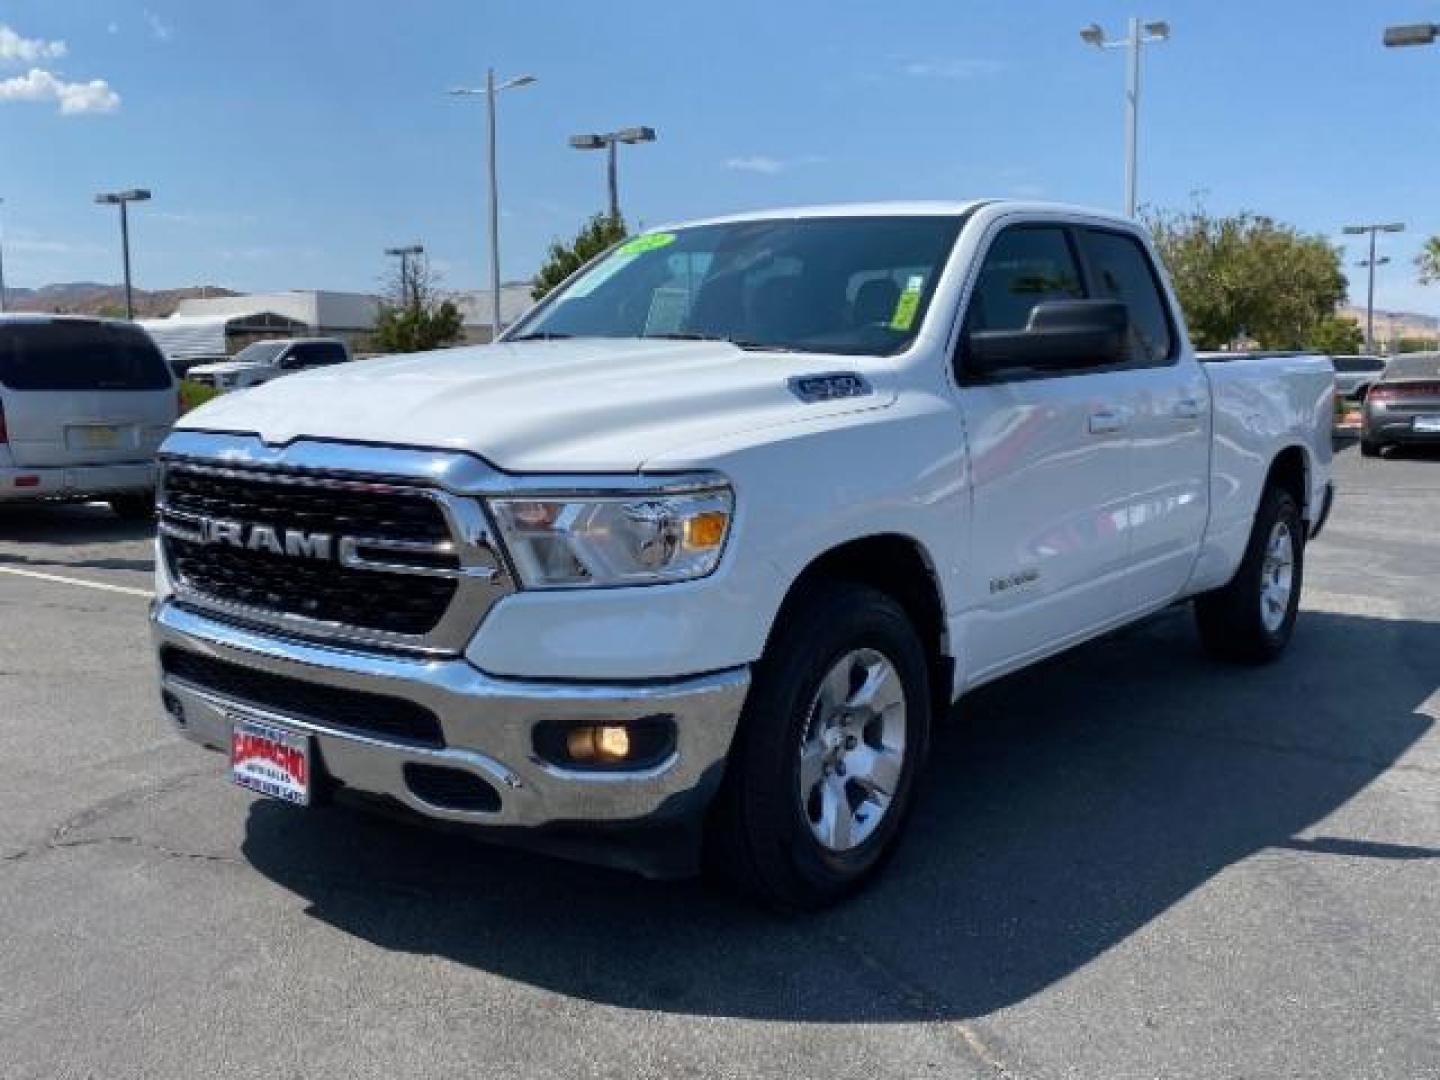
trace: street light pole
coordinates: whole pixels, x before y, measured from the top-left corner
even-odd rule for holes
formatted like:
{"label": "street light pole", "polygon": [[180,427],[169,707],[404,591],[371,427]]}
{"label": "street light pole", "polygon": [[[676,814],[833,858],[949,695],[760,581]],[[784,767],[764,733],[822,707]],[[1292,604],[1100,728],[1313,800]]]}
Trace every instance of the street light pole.
{"label": "street light pole", "polygon": [[1107,39],[1104,29],[1093,23],[1080,31],[1081,41],[1100,49],[1125,48],[1127,52],[1125,196],[1125,211],[1128,216],[1134,216],[1137,202],[1138,118],[1140,96],[1141,62],[1141,49],[1144,44],[1167,40],[1170,34],[1169,23],[1162,21],[1143,22],[1137,17],[1131,17],[1128,23],[1128,35],[1122,40]]}
{"label": "street light pole", "polygon": [[488,207],[490,250],[490,276],[492,307],[491,341],[497,337],[501,328],[499,240],[498,236],[499,222],[496,99],[499,92],[532,84],[536,81],[535,76],[525,75],[513,77],[497,85],[493,68],[488,68],[485,88],[455,88],[448,91],[452,96],[485,97],[487,106],[487,163],[489,198]]}
{"label": "street light pole", "polygon": [[576,150],[592,150],[605,149],[608,155],[607,166],[607,181],[610,218],[616,222],[621,218],[618,191],[618,143],[633,144],[656,141],[656,131],[648,126],[638,126],[605,133],[590,133],[572,136],[569,140],[569,145]]}
{"label": "street light pole", "polygon": [[[3,227],[0,227],[0,313],[4,313],[7,309],[7,297],[4,274],[3,243]],[[0,197],[0,205],[3,205],[4,200]]]}
{"label": "street light pole", "polygon": [[418,280],[412,280],[410,273],[410,258],[421,256],[424,252],[423,245],[417,243],[406,247],[387,248],[384,253],[388,256],[399,257],[401,266],[401,296],[403,301],[407,288],[410,292],[412,306],[418,309],[420,302]]}
{"label": "street light pole", "polygon": [[[1379,232],[1396,233],[1403,231],[1405,227],[1403,223],[1378,223],[1374,224],[1344,226],[1342,232],[1346,235],[1356,235],[1369,234],[1369,258],[1361,263],[1368,268],[1367,305],[1365,347],[1368,354],[1374,354],[1373,318],[1374,310],[1374,290],[1376,259],[1376,237]],[[1389,260],[1382,258],[1381,264]]]}
{"label": "street light pole", "polygon": [[619,220],[620,216],[618,188],[618,140],[610,139],[608,146],[607,179],[610,214],[612,220]]}
{"label": "street light pole", "polygon": [[119,205],[120,212],[126,317],[133,320],[134,316],[128,226],[128,206],[129,202],[148,201],[151,197],[151,192],[147,189],[132,189],[119,192],[97,194],[94,199],[98,204]]}

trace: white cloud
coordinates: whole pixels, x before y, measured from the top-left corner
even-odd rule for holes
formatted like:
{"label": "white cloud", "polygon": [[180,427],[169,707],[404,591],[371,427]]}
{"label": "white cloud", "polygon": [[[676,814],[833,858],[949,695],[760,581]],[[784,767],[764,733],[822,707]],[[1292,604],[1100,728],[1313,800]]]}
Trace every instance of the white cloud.
{"label": "white cloud", "polygon": [[786,167],[785,163],[777,159],[760,155],[754,155],[726,159],[725,166],[730,169],[754,172],[770,175],[782,172]]}
{"label": "white cloud", "polygon": [[159,15],[147,8],[143,13],[152,35],[158,41],[167,42],[173,37],[173,27],[163,21]]}
{"label": "white cloud", "polygon": [[68,50],[65,41],[51,41],[24,38],[7,25],[0,24],[0,61],[30,63],[44,59],[54,59],[64,57]]}
{"label": "white cloud", "polygon": [[0,102],[24,101],[33,102],[56,101],[62,114],[73,115],[96,112],[102,113],[114,111],[120,105],[120,97],[105,80],[98,79],[87,82],[68,82],[43,69],[33,68],[27,73],[0,81]]}
{"label": "white cloud", "polygon": [[903,73],[912,77],[957,80],[971,79],[996,74],[1005,67],[998,61],[982,59],[948,59],[946,60],[916,61],[905,64],[902,68]]}
{"label": "white cloud", "polygon": [[783,159],[762,155],[749,155],[729,158],[724,163],[725,167],[733,170],[752,172],[767,175],[776,175],[796,166],[822,163],[827,159],[818,155],[804,155],[788,159]]}

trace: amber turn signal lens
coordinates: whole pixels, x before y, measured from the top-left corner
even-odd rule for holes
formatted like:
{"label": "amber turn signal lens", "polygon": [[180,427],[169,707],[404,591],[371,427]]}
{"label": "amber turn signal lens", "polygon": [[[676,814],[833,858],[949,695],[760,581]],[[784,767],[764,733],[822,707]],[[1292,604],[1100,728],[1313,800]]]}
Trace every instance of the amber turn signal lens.
{"label": "amber turn signal lens", "polygon": [[581,763],[616,764],[624,761],[630,756],[631,742],[628,730],[623,726],[616,725],[578,726],[567,733],[566,748],[571,760]]}
{"label": "amber turn signal lens", "polygon": [[720,511],[706,511],[687,518],[684,522],[684,535],[683,539],[685,547],[692,550],[704,550],[718,547],[723,540],[728,522],[728,514]]}

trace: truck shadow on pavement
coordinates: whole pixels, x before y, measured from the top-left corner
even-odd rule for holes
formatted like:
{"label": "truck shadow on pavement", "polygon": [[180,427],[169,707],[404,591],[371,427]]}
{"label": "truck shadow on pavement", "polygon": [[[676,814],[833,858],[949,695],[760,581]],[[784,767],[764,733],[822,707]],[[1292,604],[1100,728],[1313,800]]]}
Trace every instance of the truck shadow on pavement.
{"label": "truck shadow on pavement", "polygon": [[1236,862],[1271,849],[1276,859],[1434,859],[1440,851],[1374,839],[1331,835],[1332,826],[1302,837],[1388,769],[1435,723],[1417,710],[1437,690],[1440,624],[1306,612],[1286,660],[1263,669],[1224,668],[1200,656],[1186,611],[1175,610],[972,694],[936,737],[929,778],[904,846],[876,886],[836,910],[805,917],[775,917],[694,883],[657,884],[343,811],[302,814],[263,800],[251,806],[243,852],[256,869],[308,901],[311,916],[386,949],[431,955],[553,992],[624,1008],[701,1015],[843,1023],[977,1017],[1027,998],[1091,962]]}

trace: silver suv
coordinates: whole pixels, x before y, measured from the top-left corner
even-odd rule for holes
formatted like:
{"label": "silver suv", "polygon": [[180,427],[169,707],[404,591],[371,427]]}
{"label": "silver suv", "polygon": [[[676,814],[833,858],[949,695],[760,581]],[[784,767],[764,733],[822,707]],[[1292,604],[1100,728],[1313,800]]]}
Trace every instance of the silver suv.
{"label": "silver suv", "polygon": [[46,315],[0,315],[0,502],[103,499],[122,517],[146,517],[153,512],[156,450],[178,415],[178,391],[168,364],[149,336],[133,323]]}

